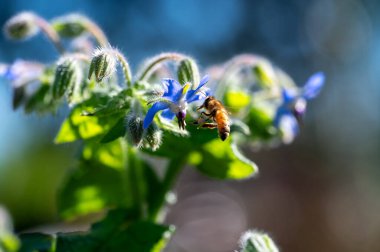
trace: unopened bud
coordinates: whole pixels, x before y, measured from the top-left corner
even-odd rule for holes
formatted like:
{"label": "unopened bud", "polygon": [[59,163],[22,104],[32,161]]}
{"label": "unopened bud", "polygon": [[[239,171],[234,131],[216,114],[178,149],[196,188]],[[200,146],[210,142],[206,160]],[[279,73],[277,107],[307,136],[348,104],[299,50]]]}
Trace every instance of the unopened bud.
{"label": "unopened bud", "polygon": [[54,82],[53,85],[53,94],[54,98],[59,98],[63,96],[68,89],[73,89],[80,80],[80,70],[75,59],[67,57],[65,57],[59,61],[56,69]]}
{"label": "unopened bud", "polygon": [[[182,84],[189,82],[198,85],[200,79],[199,72],[196,62],[190,58],[186,58],[180,62],[177,72],[179,82]],[[192,87],[195,88],[197,87]]]}
{"label": "unopened bud", "polygon": [[88,76],[89,80],[94,73],[97,82],[101,82],[104,78],[108,77],[113,73],[116,71],[117,57],[115,54],[114,49],[110,48],[100,48],[95,51],[90,65],[89,76]]}
{"label": "unopened bud", "polygon": [[141,144],[144,131],[143,126],[143,122],[142,118],[138,116],[134,113],[131,113],[127,115],[126,120],[126,138],[136,146],[140,146]]}
{"label": "unopened bud", "polygon": [[260,252],[279,252],[279,250],[273,241],[267,234],[256,231],[248,231],[242,236],[241,241],[241,248],[240,252],[249,252],[253,251]]}
{"label": "unopened bud", "polygon": [[76,37],[82,35],[86,30],[84,23],[86,20],[86,18],[78,14],[71,14],[66,16],[60,17],[52,21],[52,25],[55,30],[57,31],[60,36],[70,38]]}
{"label": "unopened bud", "polygon": [[269,64],[271,63],[263,62],[253,68],[253,72],[257,79],[259,84],[263,86],[269,87],[270,86],[274,83],[275,79],[275,74],[273,70],[273,67]]}
{"label": "unopened bud", "polygon": [[7,21],[4,27],[4,32],[8,38],[18,40],[27,39],[35,35],[39,32],[39,28],[36,22],[36,15],[30,12],[21,12],[21,13],[13,17]]}
{"label": "unopened bud", "polygon": [[158,149],[162,142],[162,132],[157,125],[153,122],[152,122],[149,127],[145,130],[145,137],[143,140],[144,147],[146,147],[150,148],[154,151]]}

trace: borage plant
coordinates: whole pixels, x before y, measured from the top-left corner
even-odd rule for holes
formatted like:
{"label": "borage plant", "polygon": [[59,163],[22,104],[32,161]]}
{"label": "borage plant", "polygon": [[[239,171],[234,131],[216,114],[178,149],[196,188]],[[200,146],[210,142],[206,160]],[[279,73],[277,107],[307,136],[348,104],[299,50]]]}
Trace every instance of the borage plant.
{"label": "borage plant", "polygon": [[[258,169],[254,162],[246,158],[239,150],[242,145],[263,146],[276,146],[281,143],[290,143],[299,131],[298,126],[306,109],[306,102],[317,96],[324,82],[323,72],[312,75],[304,87],[298,88],[287,74],[264,58],[250,54],[238,55],[225,63],[206,68],[201,76],[197,63],[192,57],[178,53],[163,53],[148,59],[141,65],[136,74],[132,74],[128,61],[122,53],[110,45],[106,37],[99,27],[89,19],[77,14],[60,17],[49,22],[33,13],[25,12],[12,17],[5,25],[6,35],[11,39],[27,39],[43,31],[59,52],[59,59],[51,65],[32,61],[18,60],[9,65],[1,64],[1,75],[10,82],[13,89],[13,109],[22,107],[26,113],[54,113],[62,106],[68,106],[70,110],[55,139],[55,143],[60,144],[80,141],[81,151],[78,166],[67,178],[58,195],[58,205],[60,216],[67,221],[87,214],[108,211],[104,218],[95,224],[86,232],[49,234],[25,233],[16,237],[9,231],[0,232],[0,248],[6,251],[16,251],[19,246],[24,251],[161,251],[176,228],[163,225],[167,197],[184,165],[190,165],[210,178],[237,180],[247,179],[257,175]],[[242,236],[241,251],[279,251],[267,234],[250,230]],[[152,158],[164,159],[167,167],[155,167]],[[163,176],[158,176],[158,169],[164,170]],[[120,64],[121,73],[116,71]]]}

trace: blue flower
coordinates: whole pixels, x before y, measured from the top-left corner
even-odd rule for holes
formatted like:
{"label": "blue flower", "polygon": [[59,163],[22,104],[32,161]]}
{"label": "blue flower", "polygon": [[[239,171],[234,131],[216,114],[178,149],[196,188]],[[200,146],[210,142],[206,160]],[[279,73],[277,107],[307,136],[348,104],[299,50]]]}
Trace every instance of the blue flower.
{"label": "blue flower", "polygon": [[320,92],[324,84],[325,76],[323,72],[318,72],[311,76],[308,80],[303,88],[297,93],[292,90],[282,89],[282,104],[278,108],[274,120],[274,126],[282,129],[283,133],[285,134],[284,138],[284,142],[290,142],[293,140],[294,136],[298,134],[299,130],[299,124],[302,123],[302,119],[306,111],[307,101],[312,99],[316,97]]}
{"label": "blue flower", "polygon": [[190,86],[190,83],[187,83],[183,86],[174,79],[164,79],[162,83],[164,87],[164,91],[162,95],[149,103],[154,103],[147,113],[144,120],[143,125],[144,130],[150,126],[156,113],[161,110],[163,111],[161,115],[164,118],[171,120],[176,116],[178,120],[179,128],[184,129],[186,125],[185,121],[187,106],[188,104],[199,100],[205,98],[208,94],[208,90],[206,90],[202,87],[208,82],[208,77],[206,74],[202,79],[196,89],[189,90]]}
{"label": "blue flower", "polygon": [[12,65],[6,66],[2,65],[0,68],[0,76],[4,78],[12,83],[13,88],[18,88],[23,86],[31,82],[38,80],[41,74],[43,73],[44,67],[42,64],[35,62],[20,60],[16,60]]}

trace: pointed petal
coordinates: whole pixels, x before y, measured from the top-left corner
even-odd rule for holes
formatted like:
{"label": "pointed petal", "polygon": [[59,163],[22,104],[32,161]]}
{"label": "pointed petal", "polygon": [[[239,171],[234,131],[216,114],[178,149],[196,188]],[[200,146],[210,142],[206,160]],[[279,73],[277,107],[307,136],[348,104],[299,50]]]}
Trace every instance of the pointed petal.
{"label": "pointed petal", "polygon": [[324,73],[320,72],[318,72],[311,76],[306,83],[303,89],[303,97],[306,99],[312,99],[316,97],[320,92],[324,84],[325,78],[325,77]]}
{"label": "pointed petal", "polygon": [[281,106],[277,109],[276,114],[273,120],[273,125],[278,128],[279,127],[280,121],[282,117],[287,115],[291,115],[290,111],[284,106]]}
{"label": "pointed petal", "polygon": [[279,126],[281,130],[282,135],[282,139],[285,144],[287,144],[291,143],[299,132],[299,128],[298,124],[296,120],[293,116],[289,115],[285,115],[281,117],[281,118]]}
{"label": "pointed petal", "polygon": [[155,115],[158,111],[165,109],[169,107],[169,104],[162,102],[158,102],[154,104],[153,105],[148,111],[146,115],[143,123],[143,127],[144,129],[148,128],[151,123],[152,122]]}
{"label": "pointed petal", "polygon": [[165,91],[164,96],[167,97],[172,97],[176,95],[182,90],[182,86],[177,81],[173,79],[167,78],[168,79],[163,79],[162,85],[163,84],[165,88]]}
{"label": "pointed petal", "polygon": [[171,109],[166,109],[161,113],[161,117],[162,117],[169,120],[174,120],[172,119],[176,116],[175,115],[172,111],[169,110]]}
{"label": "pointed petal", "polygon": [[296,95],[291,91],[293,90],[288,90],[284,88],[283,87],[282,92],[283,104],[288,104],[292,102],[295,99]]}
{"label": "pointed petal", "polygon": [[197,88],[198,89],[205,85],[209,80],[209,76],[207,75],[205,75],[201,80]]}

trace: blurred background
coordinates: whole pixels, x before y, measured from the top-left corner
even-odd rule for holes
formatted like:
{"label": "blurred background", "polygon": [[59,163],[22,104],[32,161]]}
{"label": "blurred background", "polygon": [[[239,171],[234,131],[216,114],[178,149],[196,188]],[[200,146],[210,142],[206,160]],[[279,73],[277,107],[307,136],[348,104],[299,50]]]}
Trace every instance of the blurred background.
{"label": "blurred background", "polygon": [[[165,51],[178,51],[193,55],[202,66],[224,62],[239,53],[256,53],[267,57],[284,70],[301,86],[314,71],[325,71],[328,80],[320,96],[311,102],[301,134],[293,144],[275,149],[267,149],[256,152],[249,149],[244,150],[260,167],[260,177],[242,182],[223,182],[207,178],[190,167],[186,168],[178,181],[176,189],[178,201],[169,211],[167,222],[177,225],[177,231],[166,251],[226,252],[236,250],[239,237],[247,228],[268,231],[283,251],[303,252],[332,251],[380,251],[380,152],[380,1],[360,0],[263,0],[183,1],[169,0],[153,1],[145,0],[113,1],[85,0],[81,1],[1,0],[0,22],[2,26],[8,18],[22,10],[31,10],[48,19],[71,12],[79,12],[92,18],[104,29],[112,44],[126,54],[135,69],[144,58]],[[8,209],[13,218],[17,232],[43,224],[58,222],[55,197],[66,171],[72,165],[76,153],[73,145],[55,146],[52,142],[64,115],[47,116],[25,115],[20,111],[12,111],[11,88],[4,81],[0,85],[0,203]],[[19,58],[53,62],[58,55],[42,35],[24,43],[14,43],[0,36],[0,61],[9,63]]]}

